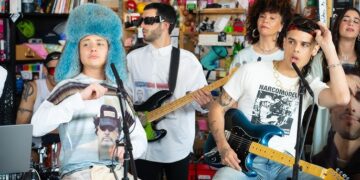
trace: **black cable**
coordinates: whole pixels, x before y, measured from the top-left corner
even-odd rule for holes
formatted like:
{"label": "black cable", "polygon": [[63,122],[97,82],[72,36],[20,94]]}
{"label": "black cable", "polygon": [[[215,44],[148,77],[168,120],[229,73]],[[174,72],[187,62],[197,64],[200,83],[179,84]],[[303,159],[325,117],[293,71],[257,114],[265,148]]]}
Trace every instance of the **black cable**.
{"label": "black cable", "polygon": [[314,97],[312,99],[312,103],[310,112],[308,117],[306,126],[303,139],[302,138],[302,142],[300,150],[300,158],[303,152],[304,147],[307,133],[309,126],[312,116],[313,112],[315,106]]}

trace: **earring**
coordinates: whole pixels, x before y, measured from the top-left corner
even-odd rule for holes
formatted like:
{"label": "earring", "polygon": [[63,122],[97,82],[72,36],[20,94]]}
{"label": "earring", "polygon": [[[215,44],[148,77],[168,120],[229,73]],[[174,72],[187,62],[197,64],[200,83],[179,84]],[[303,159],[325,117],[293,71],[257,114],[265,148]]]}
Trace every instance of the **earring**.
{"label": "earring", "polygon": [[255,33],[257,29],[254,29],[252,32],[252,37],[254,38],[258,38],[259,36],[260,35],[255,35]]}

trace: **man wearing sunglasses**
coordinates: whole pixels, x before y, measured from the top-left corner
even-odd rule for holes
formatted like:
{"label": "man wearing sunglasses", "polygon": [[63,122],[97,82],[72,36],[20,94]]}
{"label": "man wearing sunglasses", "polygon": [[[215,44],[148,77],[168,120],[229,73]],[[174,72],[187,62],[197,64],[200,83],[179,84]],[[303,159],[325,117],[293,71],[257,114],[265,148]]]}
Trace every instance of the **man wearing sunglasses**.
{"label": "man wearing sunglasses", "polygon": [[43,63],[43,71],[45,75],[45,79],[40,79],[28,82],[24,84],[24,89],[22,95],[21,101],[17,113],[17,117],[16,124],[26,124],[30,123],[31,117],[32,115],[43,101],[49,96],[49,94],[56,84],[54,80],[55,69],[61,54],[60,52],[53,52],[49,53]]}
{"label": "man wearing sunglasses", "polygon": [[117,139],[118,139],[119,135],[118,130],[120,120],[121,121],[118,117],[115,107],[108,105],[102,105],[100,109],[100,117],[94,117],[95,130],[95,134],[98,136],[98,140],[99,156],[100,159],[110,159],[111,157],[109,156],[108,149],[115,145]]}
{"label": "man wearing sunglasses", "polygon": [[[56,52],[49,53],[43,63],[43,71],[45,75],[45,79],[39,79],[35,80],[25,83],[19,107],[17,113],[16,124],[26,124],[30,123],[31,118],[33,114],[38,108],[43,101],[47,98],[52,90],[56,84],[54,80],[55,69],[61,54],[62,53],[54,51]],[[43,145],[40,143],[47,144],[51,144],[55,142],[59,142],[59,138],[57,134],[50,134],[43,137],[42,138],[38,137],[33,137],[34,148],[39,148]]]}
{"label": "man wearing sunglasses", "polygon": [[[209,92],[195,90],[199,89],[207,84],[202,67],[197,58],[190,52],[180,48],[180,54],[176,86],[169,101],[175,100],[184,96],[189,92],[196,91],[193,97],[194,102],[169,114],[163,119],[157,123],[157,126],[166,129],[167,133],[162,139],[149,143],[146,153],[136,162],[139,178],[146,180],[155,180],[162,179],[164,171],[167,179],[176,180],[188,179],[188,167],[195,136],[195,110],[203,111],[212,98]],[[169,75],[172,50],[171,39],[170,35],[176,23],[176,11],[170,5],[159,3],[151,3],[145,7],[139,24],[143,30],[143,36],[148,45],[134,50],[129,53],[127,57],[127,62],[129,73],[129,94],[133,98],[133,102],[142,103],[158,91],[163,90],[169,90]]]}

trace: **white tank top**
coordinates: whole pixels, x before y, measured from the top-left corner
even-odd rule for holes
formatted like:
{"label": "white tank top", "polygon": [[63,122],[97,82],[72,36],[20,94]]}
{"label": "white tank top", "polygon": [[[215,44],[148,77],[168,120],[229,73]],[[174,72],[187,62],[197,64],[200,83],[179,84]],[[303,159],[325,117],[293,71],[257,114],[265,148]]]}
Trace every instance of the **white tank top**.
{"label": "white tank top", "polygon": [[[49,96],[50,92],[46,84],[46,79],[37,79],[39,80],[35,80],[36,85],[37,89],[36,99],[33,108],[33,113],[37,112],[36,111],[44,100]],[[34,137],[32,138],[33,148],[41,148],[42,146],[42,142],[41,137]]]}
{"label": "white tank top", "polygon": [[39,79],[34,82],[36,82],[37,90],[36,99],[34,105],[33,110],[34,114],[38,108],[45,99],[49,96],[50,92],[46,84],[46,79]]}

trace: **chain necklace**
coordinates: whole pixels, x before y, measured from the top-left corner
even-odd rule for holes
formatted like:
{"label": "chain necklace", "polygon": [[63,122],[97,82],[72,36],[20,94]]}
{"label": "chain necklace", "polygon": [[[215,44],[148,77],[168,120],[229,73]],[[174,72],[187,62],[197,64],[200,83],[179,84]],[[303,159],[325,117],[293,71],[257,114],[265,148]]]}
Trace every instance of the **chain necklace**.
{"label": "chain necklace", "polygon": [[269,54],[273,52],[273,51],[278,49],[278,47],[276,45],[272,48],[268,50],[262,48],[262,46],[261,48],[259,44],[260,43],[256,44],[259,50],[264,54]]}
{"label": "chain necklace", "polygon": [[339,55],[339,58],[342,64],[353,64],[351,61],[351,60],[353,57],[354,56],[343,55]]}
{"label": "chain necklace", "polygon": [[292,92],[296,91],[296,89],[298,85],[298,80],[293,84],[289,87],[287,88],[285,88],[280,80],[280,75],[278,71],[278,62],[274,62],[273,69],[273,73],[275,80],[275,82],[276,86],[283,90],[288,91],[292,91]]}

